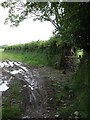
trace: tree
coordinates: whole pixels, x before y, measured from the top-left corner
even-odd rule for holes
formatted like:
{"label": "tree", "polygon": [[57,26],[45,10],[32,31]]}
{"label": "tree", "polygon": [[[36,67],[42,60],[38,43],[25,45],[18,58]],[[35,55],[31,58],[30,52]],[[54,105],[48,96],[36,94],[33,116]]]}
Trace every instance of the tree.
{"label": "tree", "polygon": [[8,1],[4,2],[1,4],[4,8],[9,7],[9,12],[8,16],[5,21],[5,23],[9,23],[10,21],[12,27],[13,26],[18,26],[20,22],[21,22],[25,19],[29,18],[33,18],[34,22],[35,20],[46,21],[50,21],[55,27],[56,28],[54,32],[55,33],[59,31],[60,33],[62,26],[62,19],[64,12],[64,7],[63,9],[60,2],[55,2],[57,3],[53,2],[28,2],[24,3],[18,0],[17,2],[13,2],[13,0],[9,1],[11,0],[6,0]]}
{"label": "tree", "polygon": [[28,2],[24,3],[19,0],[13,2],[13,0],[7,0],[7,1],[2,3],[1,5],[5,8],[8,7],[9,9],[9,14],[7,19],[6,17],[5,23],[11,22],[11,25],[14,26],[18,26],[19,24],[19,23],[28,18],[33,18],[33,20],[37,20],[37,19],[41,21],[49,21],[55,26],[55,30],[54,33],[58,34],[62,39],[65,43],[77,46],[84,49],[87,53],[88,52],[90,51],[89,47],[90,48],[89,34],[87,33],[90,31],[89,18],[90,12],[89,5],[90,7],[90,2],[82,3],[84,2],[77,3],[55,2]]}
{"label": "tree", "polygon": [[89,18],[90,12],[90,8],[89,10],[90,2],[82,3],[82,2],[80,3],[70,3],[68,4],[64,3],[65,12],[64,25],[64,32],[63,36],[64,38],[62,39],[65,39],[67,35],[67,39],[68,39],[70,40],[67,40],[69,43],[71,38],[71,42],[76,43],[74,44],[80,48],[83,48],[86,52],[90,52],[90,43],[89,36],[90,26],[89,22],[90,16]]}

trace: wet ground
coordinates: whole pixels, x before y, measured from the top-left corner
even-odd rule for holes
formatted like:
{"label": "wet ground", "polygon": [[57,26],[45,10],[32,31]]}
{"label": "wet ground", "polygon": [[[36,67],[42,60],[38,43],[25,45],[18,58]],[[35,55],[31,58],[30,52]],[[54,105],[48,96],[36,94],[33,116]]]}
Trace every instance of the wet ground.
{"label": "wet ground", "polygon": [[[68,70],[67,74],[62,74],[62,71],[56,70],[49,67],[43,67],[37,68],[30,66],[27,65],[20,62],[16,62],[7,60],[0,63],[0,68],[2,71],[0,75],[0,90],[2,93],[3,94],[2,99],[3,101],[2,106],[5,107],[3,106],[7,103],[3,103],[7,100],[9,105],[11,106],[15,106],[16,105],[20,108],[21,112],[21,113],[20,117],[25,118],[52,118],[59,117],[60,106],[59,105],[55,100],[55,95],[56,93],[60,93],[60,90],[61,89],[63,88],[63,84],[67,83],[71,76],[72,76],[72,72],[69,72]],[[59,89],[58,90],[58,85],[60,89]],[[16,95],[18,96],[15,96]]]}

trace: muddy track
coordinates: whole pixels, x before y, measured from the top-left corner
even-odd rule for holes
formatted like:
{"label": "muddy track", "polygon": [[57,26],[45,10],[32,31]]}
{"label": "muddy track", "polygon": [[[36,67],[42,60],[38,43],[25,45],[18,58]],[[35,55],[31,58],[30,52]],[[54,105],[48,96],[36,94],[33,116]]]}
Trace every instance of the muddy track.
{"label": "muddy track", "polygon": [[[23,98],[20,103],[21,109],[23,109],[22,118],[47,118],[56,117],[54,116],[58,114],[57,110],[59,106],[55,105],[53,97],[56,91],[50,86],[51,82],[57,82],[59,81],[61,85],[64,81],[65,83],[64,79],[66,79],[65,77],[71,78],[69,77],[72,75],[64,76],[66,75],[61,75],[60,71],[56,71],[56,72],[51,69],[51,70],[47,68],[34,68],[26,65],[20,62],[16,62],[7,60],[0,63],[0,69],[2,69],[2,75],[0,77],[1,77],[0,86],[0,91],[4,92],[3,93],[4,98],[5,97],[9,96],[5,94],[9,94],[9,89],[12,84],[16,81],[17,83],[20,82],[21,86],[20,90],[18,92],[22,91],[21,92],[23,96]],[[51,79],[53,79],[50,82],[49,78],[52,77]],[[2,88],[3,86],[3,90]]]}
{"label": "muddy track", "polygon": [[[46,111],[45,112],[46,108],[47,105],[45,104],[47,103],[45,97],[47,96],[46,93],[44,86],[44,82],[40,76],[37,70],[32,68],[29,68],[21,63],[9,61],[8,60],[3,62],[2,62],[0,66],[1,66],[2,69],[1,84],[4,88],[5,87],[6,90],[9,89],[10,84],[12,83],[12,79],[14,78],[15,80],[19,80],[21,81],[23,86],[22,85],[23,89],[23,93],[25,97],[24,100],[25,100],[24,102],[26,103],[24,107],[26,109],[24,114],[25,114],[27,115],[30,111],[30,116],[28,117],[43,117],[43,115]],[[30,104],[31,104],[31,106],[26,106]],[[22,117],[26,116],[25,115],[23,116]],[[5,91],[4,89],[3,91]]]}

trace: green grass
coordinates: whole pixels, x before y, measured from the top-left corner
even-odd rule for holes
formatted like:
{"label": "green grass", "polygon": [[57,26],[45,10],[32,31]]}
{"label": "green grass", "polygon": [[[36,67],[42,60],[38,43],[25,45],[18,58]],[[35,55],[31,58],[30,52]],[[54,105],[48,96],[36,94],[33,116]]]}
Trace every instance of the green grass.
{"label": "green grass", "polygon": [[0,49],[0,61],[2,61],[2,55],[3,49]]}
{"label": "green grass", "polygon": [[[20,118],[21,116],[22,110],[19,105],[19,102],[22,101],[23,98],[21,93],[20,92],[22,85],[21,87],[21,82],[19,80],[15,80],[14,78],[13,85],[12,83],[9,89],[9,92],[8,92],[6,97],[3,98],[3,106],[2,113],[3,119],[9,118],[7,119],[12,118]],[[14,103],[11,102],[15,101],[14,102]]]}
{"label": "green grass", "polygon": [[14,80],[12,84],[11,83],[9,90],[9,94],[12,96],[10,97],[16,101],[21,100],[22,100],[22,96],[20,92],[19,92],[22,88],[21,82],[18,80]]}
{"label": "green grass", "polygon": [[[68,116],[69,116],[73,115],[71,114],[75,112],[75,109],[73,107],[69,106],[66,107],[62,108],[60,112],[62,118],[66,118],[67,120]],[[72,120],[73,120],[73,119],[72,118]]]}
{"label": "green grass", "polygon": [[69,82],[65,88],[64,86],[64,89],[60,92],[62,93],[57,93],[56,95],[56,99],[58,103],[61,99],[65,100],[68,99],[68,91],[67,87],[68,88],[73,91],[74,94],[72,95],[74,95],[73,98],[70,99],[71,106],[66,106],[65,108],[63,107],[61,108],[60,113],[61,117],[64,118],[64,117],[67,118],[69,116],[71,116],[71,114],[74,115],[74,112],[77,111],[79,112],[79,115],[80,119],[88,119],[90,116],[90,112],[89,110],[90,106],[89,102],[90,98],[90,82],[89,84],[90,76],[90,54],[86,55],[83,58],[83,63],[79,65],[79,67],[77,71]]}
{"label": "green grass", "polygon": [[1,120],[2,116],[2,107],[0,105],[0,120]]}
{"label": "green grass", "polygon": [[5,119],[6,119],[13,118],[11,119],[18,118],[18,120],[21,116],[21,112],[19,107],[17,106],[11,106],[9,107],[1,109],[3,110],[2,114],[2,118]]}
{"label": "green grass", "polygon": [[28,64],[40,66],[45,65],[47,65],[47,59],[44,53],[38,52],[37,51],[31,52],[20,52],[22,51],[18,52],[15,52],[11,51],[13,52],[7,51],[9,52],[6,51],[4,52],[2,52],[2,60],[6,60],[7,59],[16,61],[20,61]]}
{"label": "green grass", "polygon": [[47,66],[47,65],[52,67],[56,69],[59,69],[60,63],[60,57],[62,57],[58,54],[56,55],[52,54],[54,55],[48,55],[44,52],[38,51],[39,50],[35,51],[29,52],[31,51],[27,52],[23,51],[17,51],[17,52],[13,50],[14,51],[7,50],[9,51],[4,51],[2,52],[2,56],[1,57],[3,61],[8,59],[9,60],[18,61],[29,64],[30,65],[32,65],[36,67],[37,65],[37,67],[40,66],[38,67],[43,66]]}
{"label": "green grass", "polygon": [[83,63],[79,65],[79,69],[78,70],[71,80],[69,84],[73,90],[75,94],[74,107],[74,108],[80,112],[81,119],[82,118],[87,118],[89,117],[89,113],[87,112],[89,112],[88,108],[89,104],[89,97],[88,92],[89,94],[89,90],[90,84],[89,86],[90,72],[89,74],[90,70],[90,54],[89,54],[85,56],[84,55],[83,62]]}

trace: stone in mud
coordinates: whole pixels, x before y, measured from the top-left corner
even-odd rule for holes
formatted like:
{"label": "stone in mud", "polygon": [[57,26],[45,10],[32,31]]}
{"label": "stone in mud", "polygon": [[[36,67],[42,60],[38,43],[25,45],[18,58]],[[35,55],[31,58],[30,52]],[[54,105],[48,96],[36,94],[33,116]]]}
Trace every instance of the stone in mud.
{"label": "stone in mud", "polygon": [[58,115],[57,113],[55,116],[56,118],[60,116]]}
{"label": "stone in mud", "polygon": [[22,117],[23,120],[26,119],[24,120],[29,119],[31,118],[29,116],[26,116]]}
{"label": "stone in mud", "polygon": [[77,116],[80,114],[78,113],[80,112],[76,111],[73,113]]}
{"label": "stone in mud", "polygon": [[50,101],[54,100],[52,99],[54,98],[50,98]]}

